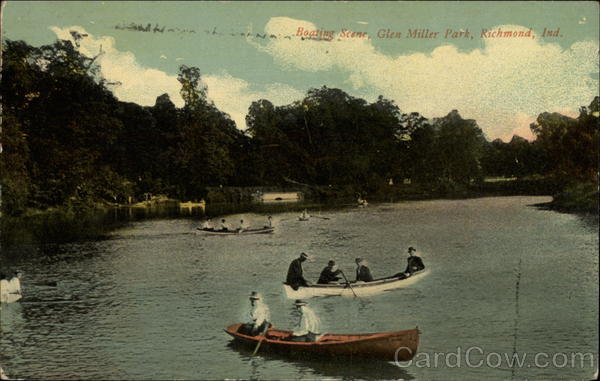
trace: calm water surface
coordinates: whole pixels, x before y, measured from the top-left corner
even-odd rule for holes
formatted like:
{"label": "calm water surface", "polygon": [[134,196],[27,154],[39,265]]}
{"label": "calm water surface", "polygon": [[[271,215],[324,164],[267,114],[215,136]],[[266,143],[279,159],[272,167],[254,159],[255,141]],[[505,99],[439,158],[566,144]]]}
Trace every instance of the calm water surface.
{"label": "calm water surface", "polygon": [[[598,328],[598,226],[577,216],[538,209],[532,204],[549,201],[548,197],[508,197],[464,200],[444,200],[371,205],[364,209],[348,208],[323,214],[331,219],[312,218],[309,222],[297,222],[297,212],[273,215],[277,230],[271,235],[218,237],[195,234],[196,219],[160,219],[137,221],[112,233],[109,239],[70,244],[12,247],[2,256],[23,258],[9,264],[23,270],[24,301],[1,307],[0,364],[10,376],[50,379],[211,379],[234,378],[288,379],[307,378],[454,380],[590,379],[598,362],[562,366],[565,354],[590,352],[597,356]],[[248,303],[247,296],[252,289],[263,293],[277,328],[291,328],[295,320],[292,302],[283,296],[282,284],[289,262],[305,250],[315,257],[304,265],[307,278],[315,280],[328,259],[335,259],[346,274],[354,274],[353,259],[358,256],[366,258],[375,277],[404,270],[406,248],[411,245],[416,247],[432,273],[409,288],[367,298],[315,298],[309,302],[322,320],[324,331],[344,333],[401,330],[417,326],[422,330],[420,355],[402,368],[390,363],[356,360],[334,361],[298,359],[262,353],[253,358],[248,351],[231,346],[223,327],[240,320]],[[510,354],[527,355],[524,367],[513,367],[489,353]],[[264,223],[265,215],[248,213],[227,216],[232,222],[243,218],[255,226]],[[532,359],[538,352],[547,353],[547,367],[536,367]],[[460,350],[461,359],[438,357],[437,365],[434,361],[435,352],[455,353]],[[58,280],[58,287],[43,287],[46,280]],[[472,347],[469,360],[474,367],[467,367],[465,351]]]}

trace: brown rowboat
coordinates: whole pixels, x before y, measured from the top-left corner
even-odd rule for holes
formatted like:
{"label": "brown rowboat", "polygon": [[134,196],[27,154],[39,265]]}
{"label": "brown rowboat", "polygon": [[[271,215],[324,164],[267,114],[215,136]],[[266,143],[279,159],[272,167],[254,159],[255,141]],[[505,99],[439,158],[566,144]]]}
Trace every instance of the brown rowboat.
{"label": "brown rowboat", "polygon": [[261,350],[269,350],[279,352],[284,352],[338,356],[346,356],[376,359],[386,361],[407,361],[413,358],[417,352],[420,331],[416,328],[409,330],[390,332],[358,334],[325,334],[315,342],[291,342],[283,339],[291,335],[291,331],[284,331],[270,328],[265,335],[249,336],[238,332],[241,322],[226,327],[225,331],[237,341],[255,347],[262,339]]}

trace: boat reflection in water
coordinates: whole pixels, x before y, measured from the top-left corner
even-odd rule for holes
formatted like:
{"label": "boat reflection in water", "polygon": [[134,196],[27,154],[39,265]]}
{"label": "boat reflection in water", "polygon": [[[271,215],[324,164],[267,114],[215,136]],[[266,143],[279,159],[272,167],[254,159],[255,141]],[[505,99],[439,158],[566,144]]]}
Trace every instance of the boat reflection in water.
{"label": "boat reflection in water", "polygon": [[365,359],[355,359],[348,357],[322,357],[304,354],[300,357],[296,353],[293,358],[288,354],[271,351],[263,351],[259,350],[257,354],[253,356],[254,348],[233,340],[228,343],[227,347],[239,354],[242,363],[248,363],[251,368],[247,379],[260,379],[265,377],[261,374],[262,369],[266,370],[274,366],[273,362],[279,361],[292,364],[297,368],[299,379],[308,379],[318,377],[325,377],[339,379],[354,379],[358,378],[368,380],[411,380],[415,378],[405,370],[390,362]]}

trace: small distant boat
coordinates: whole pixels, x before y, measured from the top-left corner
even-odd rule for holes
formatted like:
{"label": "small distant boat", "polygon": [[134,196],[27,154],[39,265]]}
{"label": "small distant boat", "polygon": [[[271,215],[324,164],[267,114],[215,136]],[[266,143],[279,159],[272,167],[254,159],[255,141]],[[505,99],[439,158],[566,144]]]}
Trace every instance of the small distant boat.
{"label": "small distant boat", "polygon": [[200,228],[200,227],[196,229],[204,234],[211,235],[240,235],[263,234],[267,234],[271,233],[276,229],[273,227],[266,227],[253,229],[237,230],[219,230]]}
{"label": "small distant boat", "polygon": [[430,270],[425,269],[410,276],[410,277],[402,279],[396,278],[386,278],[377,280],[370,282],[350,282],[350,287],[347,283],[331,284],[317,284],[306,287],[300,287],[295,291],[291,286],[284,284],[284,290],[287,297],[291,299],[304,299],[314,297],[331,296],[358,297],[375,295],[383,292],[405,287],[413,284],[420,279],[428,274]]}
{"label": "small distant boat", "polygon": [[292,332],[274,329],[269,329],[265,335],[250,336],[237,332],[243,323],[236,323],[228,326],[224,331],[234,338],[237,342],[254,347],[262,340],[260,350],[272,351],[280,353],[284,352],[296,356],[309,354],[321,356],[345,356],[375,359],[385,361],[407,361],[413,358],[417,352],[420,332],[418,328],[400,331],[377,333],[353,334],[326,334],[322,336],[315,342],[295,342],[282,340],[292,334]]}
{"label": "small distant boat", "polygon": [[357,201],[357,206],[360,207],[364,207],[368,206],[368,203],[366,199],[359,198]]}

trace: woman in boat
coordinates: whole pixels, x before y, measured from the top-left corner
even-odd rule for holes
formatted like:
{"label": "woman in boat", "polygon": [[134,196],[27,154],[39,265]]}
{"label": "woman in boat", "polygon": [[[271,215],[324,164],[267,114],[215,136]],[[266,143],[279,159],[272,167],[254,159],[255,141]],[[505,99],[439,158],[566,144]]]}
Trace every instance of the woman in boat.
{"label": "woman in boat", "polygon": [[251,336],[256,336],[266,331],[270,325],[270,312],[268,306],[263,302],[262,297],[259,293],[253,291],[249,298],[251,304],[251,308],[248,314],[248,323],[241,325],[239,332]]}
{"label": "woman in boat", "polygon": [[341,278],[336,276],[342,272],[339,268],[338,270],[334,260],[329,260],[327,267],[324,268],[321,273],[317,284],[327,284],[331,282],[338,282]]}
{"label": "woman in boat", "polygon": [[301,315],[298,325],[294,329],[291,335],[285,339],[289,341],[300,342],[313,342],[317,340],[319,336],[320,326],[320,321],[312,309],[308,307],[306,302],[301,300],[296,300],[295,305]]}
{"label": "woman in boat", "polygon": [[356,281],[370,282],[374,280],[369,268],[368,269],[367,264],[365,260],[361,258],[356,258],[355,262],[356,262],[357,266],[356,273]]}

